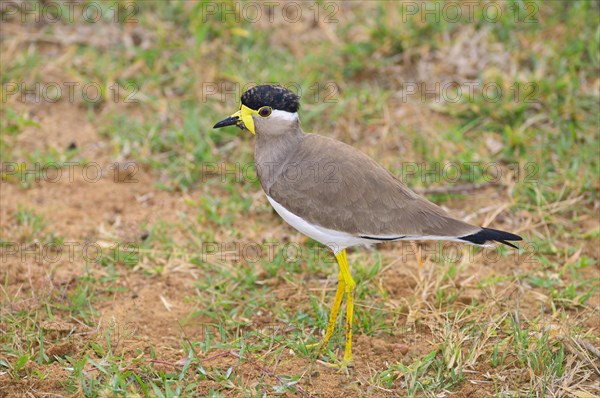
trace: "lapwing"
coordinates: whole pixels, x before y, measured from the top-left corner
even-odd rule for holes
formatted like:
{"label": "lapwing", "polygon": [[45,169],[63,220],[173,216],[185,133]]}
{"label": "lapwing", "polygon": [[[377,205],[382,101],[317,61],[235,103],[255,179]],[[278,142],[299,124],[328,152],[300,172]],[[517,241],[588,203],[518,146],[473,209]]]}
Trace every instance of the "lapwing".
{"label": "lapwing", "polygon": [[216,124],[214,128],[236,126],[255,135],[255,161],[258,178],[270,204],[285,221],[302,233],[330,248],[335,255],[339,268],[337,288],[321,349],[327,346],[334,329],[342,301],[346,296],[345,343],[343,360],[335,365],[345,368],[352,363],[353,293],[355,286],[347,260],[346,251],[347,247],[393,241],[438,240],[462,242],[487,247],[497,241],[517,249],[510,241],[521,241],[522,237],[504,231],[476,226],[454,218],[441,208],[411,190],[387,170],[365,154],[349,145],[326,136],[305,133],[301,128],[299,117],[300,99],[298,95],[280,85],[258,85],[242,93],[240,110]]}

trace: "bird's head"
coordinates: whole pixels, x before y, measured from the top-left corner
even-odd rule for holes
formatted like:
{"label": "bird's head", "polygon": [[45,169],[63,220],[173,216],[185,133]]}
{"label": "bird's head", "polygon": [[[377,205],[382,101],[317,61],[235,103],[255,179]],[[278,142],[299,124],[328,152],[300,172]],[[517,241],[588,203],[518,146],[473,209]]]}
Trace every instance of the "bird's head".
{"label": "bird's head", "polygon": [[219,128],[227,126],[234,125],[242,129],[248,130],[254,134],[280,134],[298,125],[299,96],[284,87],[277,85],[260,85],[251,88],[244,92],[241,97],[241,105],[240,110],[223,120],[215,124],[213,128]]}

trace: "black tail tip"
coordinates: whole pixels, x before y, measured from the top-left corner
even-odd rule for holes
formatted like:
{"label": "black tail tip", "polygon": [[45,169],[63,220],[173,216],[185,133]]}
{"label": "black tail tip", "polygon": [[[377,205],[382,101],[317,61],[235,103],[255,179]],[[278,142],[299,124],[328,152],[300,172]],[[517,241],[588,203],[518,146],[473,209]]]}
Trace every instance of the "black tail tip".
{"label": "black tail tip", "polygon": [[511,233],[493,229],[489,228],[482,228],[479,232],[466,236],[458,238],[460,239],[478,245],[482,245],[490,241],[494,241],[499,242],[508,246],[518,249],[518,247],[507,241],[521,241],[522,237]]}

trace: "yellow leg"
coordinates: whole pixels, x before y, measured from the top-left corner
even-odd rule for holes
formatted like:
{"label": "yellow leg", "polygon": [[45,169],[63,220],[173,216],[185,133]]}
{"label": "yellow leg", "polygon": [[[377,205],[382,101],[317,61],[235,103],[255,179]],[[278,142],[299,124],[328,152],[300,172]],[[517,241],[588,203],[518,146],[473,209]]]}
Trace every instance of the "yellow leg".
{"label": "yellow leg", "polygon": [[326,364],[327,366],[338,367],[345,370],[352,361],[352,336],[353,314],[353,292],[355,287],[355,283],[350,273],[345,249],[335,255],[340,269],[338,277],[338,284],[333,306],[330,315],[325,335],[319,351],[320,352],[326,347],[334,330],[339,311],[344,295],[346,295],[347,300],[345,326],[346,334],[346,341],[343,360],[340,364]]}
{"label": "yellow leg", "polygon": [[353,292],[355,287],[355,283],[351,275],[348,264],[345,250],[341,250],[336,256],[340,269],[340,274],[344,282],[344,289],[347,298],[345,327],[346,331],[346,341],[343,360],[340,367],[344,368],[352,362],[352,336],[353,314]]}
{"label": "yellow leg", "polygon": [[334,330],[339,311],[341,305],[345,290],[345,282],[341,272],[338,276],[338,283],[335,297],[332,309],[329,318],[328,325],[326,331],[325,336],[321,344],[320,351],[327,347],[331,336]]}

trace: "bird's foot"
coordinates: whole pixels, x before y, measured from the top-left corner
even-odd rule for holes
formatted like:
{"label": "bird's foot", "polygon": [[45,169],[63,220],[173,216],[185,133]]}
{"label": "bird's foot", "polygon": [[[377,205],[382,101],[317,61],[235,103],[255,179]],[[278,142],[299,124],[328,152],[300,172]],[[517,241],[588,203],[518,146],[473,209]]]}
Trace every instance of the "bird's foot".
{"label": "bird's foot", "polygon": [[[316,362],[331,369],[335,369],[341,372],[348,374],[348,369],[353,367],[352,358],[345,358],[342,360],[326,360],[316,359]],[[325,341],[321,341],[316,343],[307,344],[304,346],[310,350],[315,350],[317,357],[321,357],[325,350],[328,345]],[[330,358],[335,356],[334,352],[330,352],[324,356]]]}
{"label": "bird's foot", "polygon": [[318,343],[305,344],[305,347],[311,350],[313,350],[317,348],[319,348],[323,346],[323,342],[316,342]]}
{"label": "bird's foot", "polygon": [[320,360],[317,360],[318,363],[322,365],[331,369],[334,369],[338,371],[338,373],[344,373],[349,376],[349,368],[353,368],[354,366],[351,359],[342,359],[344,360],[333,362],[328,362]]}
{"label": "bird's foot", "polygon": [[317,356],[321,356],[325,350],[326,350],[329,345],[329,341],[327,340],[321,340],[321,341],[314,343],[309,344],[305,344],[305,347],[310,350],[315,351]]}

